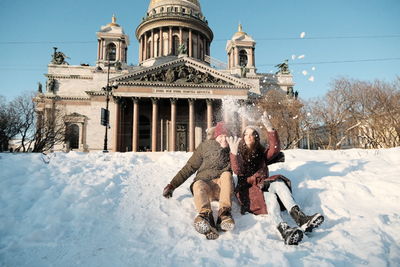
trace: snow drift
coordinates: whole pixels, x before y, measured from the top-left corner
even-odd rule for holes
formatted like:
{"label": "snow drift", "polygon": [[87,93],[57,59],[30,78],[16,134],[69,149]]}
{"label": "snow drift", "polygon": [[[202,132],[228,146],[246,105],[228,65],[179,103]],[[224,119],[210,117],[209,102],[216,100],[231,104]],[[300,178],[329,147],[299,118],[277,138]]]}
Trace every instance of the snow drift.
{"label": "snow drift", "polygon": [[[240,215],[238,206],[234,202],[233,213],[237,227],[231,232],[222,234],[218,240],[208,241],[193,229],[192,223],[196,214],[189,187],[192,177],[175,191],[172,199],[162,198],[162,189],[185,163],[192,153],[87,153],[56,153],[45,157],[39,154],[0,154],[0,266],[236,266],[264,265],[271,266],[398,266],[400,262],[400,148],[372,150],[315,151],[295,150],[285,151],[287,162],[271,165],[271,174],[282,174],[292,179],[295,199],[306,213],[319,212],[325,215],[325,223],[303,239],[299,246],[285,246],[268,216]],[[294,221],[285,214],[284,218],[293,226]]]}

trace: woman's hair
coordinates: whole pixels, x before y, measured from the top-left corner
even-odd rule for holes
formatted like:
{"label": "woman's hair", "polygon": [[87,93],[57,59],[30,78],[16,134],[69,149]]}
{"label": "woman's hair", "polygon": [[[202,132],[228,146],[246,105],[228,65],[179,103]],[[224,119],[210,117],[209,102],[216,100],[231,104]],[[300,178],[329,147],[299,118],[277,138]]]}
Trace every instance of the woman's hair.
{"label": "woman's hair", "polygon": [[244,140],[245,130],[242,135],[242,140],[239,142],[238,153],[242,157],[243,161],[243,165],[244,171],[247,174],[251,175],[255,173],[259,168],[260,164],[264,157],[265,148],[261,145],[260,140],[260,135],[255,129],[251,128],[253,131],[252,135],[253,135],[255,139],[255,143],[254,144],[251,148],[247,147],[247,146]]}

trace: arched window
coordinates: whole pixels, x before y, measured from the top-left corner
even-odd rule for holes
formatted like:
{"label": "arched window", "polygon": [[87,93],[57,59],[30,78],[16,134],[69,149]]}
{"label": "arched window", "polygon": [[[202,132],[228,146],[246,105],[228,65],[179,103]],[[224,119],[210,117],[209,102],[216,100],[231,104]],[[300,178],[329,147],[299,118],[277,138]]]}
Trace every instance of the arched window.
{"label": "arched window", "polygon": [[241,50],[239,53],[239,65],[242,66],[247,66],[248,60],[247,54],[245,50]]}
{"label": "arched window", "polygon": [[107,54],[108,58],[107,59],[111,61],[115,61],[116,59],[116,45],[113,43],[111,43],[107,45]]}
{"label": "arched window", "polygon": [[173,36],[172,40],[173,44],[172,45],[172,54],[174,55],[178,55],[179,41],[179,40],[178,36],[174,35],[176,36]]}
{"label": "arched window", "polygon": [[79,126],[76,124],[72,124],[67,127],[66,138],[67,142],[69,143],[69,147],[71,150],[74,149],[79,149]]}

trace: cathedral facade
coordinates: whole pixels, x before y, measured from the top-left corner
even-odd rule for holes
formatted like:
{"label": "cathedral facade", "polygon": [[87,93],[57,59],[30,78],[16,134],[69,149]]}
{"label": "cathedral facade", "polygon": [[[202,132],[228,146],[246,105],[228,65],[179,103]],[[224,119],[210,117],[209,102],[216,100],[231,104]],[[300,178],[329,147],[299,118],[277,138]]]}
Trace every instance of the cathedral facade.
{"label": "cathedral facade", "polygon": [[267,89],[291,90],[294,86],[291,73],[282,71],[275,75],[257,73],[255,57],[256,42],[241,27],[226,44],[227,64],[214,64],[214,59],[210,55],[210,46],[214,36],[202,12],[199,0],[151,0],[145,16],[136,29],[135,36],[139,44],[138,58],[140,63],[136,66],[127,65],[129,38],[113,16],[112,21],[97,32],[97,60],[94,66],[83,65],[75,66],[66,64],[63,54],[55,49],[52,62],[48,66],[46,90],[36,96],[37,110],[42,117],[55,108],[63,111],[63,118],[68,135],[64,144],[56,146],[55,150],[97,151],[104,149],[105,138],[109,149],[116,152],[137,151],[193,151],[198,144],[206,138],[206,129],[211,127],[218,121],[231,119],[242,128],[246,125],[246,119],[230,114],[225,114],[221,108],[224,99],[233,99],[242,105],[247,105],[255,97],[261,97]]}

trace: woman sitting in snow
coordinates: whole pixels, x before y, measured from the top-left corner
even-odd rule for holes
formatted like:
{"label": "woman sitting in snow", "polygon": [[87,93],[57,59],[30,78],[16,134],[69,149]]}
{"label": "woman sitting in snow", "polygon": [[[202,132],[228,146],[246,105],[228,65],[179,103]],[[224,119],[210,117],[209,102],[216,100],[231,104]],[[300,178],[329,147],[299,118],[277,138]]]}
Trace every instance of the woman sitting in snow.
{"label": "woman sitting in snow", "polygon": [[[321,214],[317,213],[311,216],[308,216],[304,214],[294,200],[291,191],[291,183],[289,179],[281,175],[276,175],[269,177],[269,173],[267,165],[279,161],[279,157],[283,158],[283,154],[280,151],[280,146],[277,131],[273,129],[272,125],[265,112],[262,117],[262,121],[268,132],[268,138],[269,148],[265,149],[260,143],[260,131],[255,127],[249,126],[245,128],[242,138],[230,137],[228,141],[230,148],[230,158],[232,170],[238,175],[238,181],[235,192],[238,199],[241,205],[241,213],[250,212],[256,214],[270,214],[286,244],[291,245],[296,245],[302,240],[304,231],[311,232],[313,228],[317,227],[323,222],[324,218]],[[283,221],[279,211],[287,210],[299,227],[290,227],[287,223]]]}

